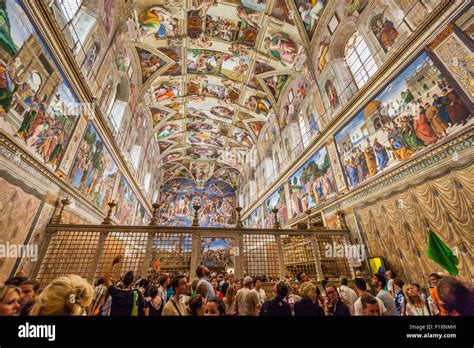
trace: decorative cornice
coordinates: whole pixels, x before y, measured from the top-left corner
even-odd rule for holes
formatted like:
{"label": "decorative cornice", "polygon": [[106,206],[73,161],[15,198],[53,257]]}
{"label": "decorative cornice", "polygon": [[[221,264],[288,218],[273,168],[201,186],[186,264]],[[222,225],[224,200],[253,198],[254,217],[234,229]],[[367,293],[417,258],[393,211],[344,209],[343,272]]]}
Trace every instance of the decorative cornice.
{"label": "decorative cornice", "polygon": [[68,81],[79,100],[94,106],[94,115],[90,115],[94,118],[94,123],[97,127],[113,156],[116,160],[121,172],[126,178],[139,200],[151,216],[151,205],[146,196],[142,191],[126,162],[116,141],[112,132],[109,128],[105,116],[99,106],[95,104],[95,98],[92,93],[62,33],[48,6],[48,2],[43,1],[23,0],[22,2],[41,37],[48,47],[60,68],[63,75]]}
{"label": "decorative cornice", "polygon": [[[311,142],[302,152],[292,164],[282,171],[278,180],[276,180],[264,190],[259,199],[255,201],[247,207],[242,215],[243,220],[247,218],[249,214],[257,208],[279,187],[320,148],[326,143],[328,139],[334,135],[339,128],[359,111],[362,107],[379,93],[388,80],[392,79],[406,67],[406,63],[416,57],[433,37],[439,34],[440,28],[444,28],[452,19],[467,4],[459,0],[455,1],[454,0],[445,1],[436,8],[430,15],[408,38],[398,49],[395,53],[392,54],[362,88],[358,90],[348,103],[341,108],[335,115],[331,115],[331,119],[325,127]],[[310,87],[314,88],[314,84]]]}

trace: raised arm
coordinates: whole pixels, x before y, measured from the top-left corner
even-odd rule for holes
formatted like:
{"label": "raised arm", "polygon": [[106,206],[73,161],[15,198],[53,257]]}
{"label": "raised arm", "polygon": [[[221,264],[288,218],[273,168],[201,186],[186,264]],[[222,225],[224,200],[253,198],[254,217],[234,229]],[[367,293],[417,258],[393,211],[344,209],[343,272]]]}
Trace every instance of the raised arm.
{"label": "raised arm", "polygon": [[115,256],[110,267],[106,272],[103,277],[104,283],[104,285],[108,287],[112,285],[112,283],[111,274],[115,265],[120,262],[123,256],[122,255],[118,255],[116,256]]}

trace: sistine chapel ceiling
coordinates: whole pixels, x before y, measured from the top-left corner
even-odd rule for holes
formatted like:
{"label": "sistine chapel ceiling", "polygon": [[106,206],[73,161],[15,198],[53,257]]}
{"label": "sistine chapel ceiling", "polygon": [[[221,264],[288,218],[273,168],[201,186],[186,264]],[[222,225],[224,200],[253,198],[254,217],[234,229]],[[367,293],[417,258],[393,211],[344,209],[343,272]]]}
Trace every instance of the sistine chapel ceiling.
{"label": "sistine chapel ceiling", "polygon": [[[325,8],[325,1],[244,0],[240,1],[191,1],[172,0],[164,2],[137,1],[121,30],[117,46],[117,62],[125,71],[130,63],[140,66],[140,73],[136,82],[137,104],[142,112],[151,122],[155,138],[159,145],[159,158],[164,182],[176,176],[188,178],[203,186],[210,180],[222,179],[236,185],[240,171],[249,153],[269,127],[280,127],[279,113],[282,95],[298,74],[312,80],[309,66],[309,43],[317,23]],[[304,91],[307,87],[304,77],[299,88]]]}

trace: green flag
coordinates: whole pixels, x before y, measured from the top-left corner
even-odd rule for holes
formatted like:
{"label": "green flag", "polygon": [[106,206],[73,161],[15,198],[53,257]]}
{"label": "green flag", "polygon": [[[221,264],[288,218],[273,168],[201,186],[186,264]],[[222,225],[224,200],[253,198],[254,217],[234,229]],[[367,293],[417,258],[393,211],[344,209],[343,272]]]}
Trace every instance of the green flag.
{"label": "green flag", "polygon": [[450,248],[431,230],[429,230],[429,239],[428,243],[427,256],[434,261],[440,265],[452,275],[455,276],[458,274],[458,270],[456,266],[459,262],[458,258],[454,255]]}

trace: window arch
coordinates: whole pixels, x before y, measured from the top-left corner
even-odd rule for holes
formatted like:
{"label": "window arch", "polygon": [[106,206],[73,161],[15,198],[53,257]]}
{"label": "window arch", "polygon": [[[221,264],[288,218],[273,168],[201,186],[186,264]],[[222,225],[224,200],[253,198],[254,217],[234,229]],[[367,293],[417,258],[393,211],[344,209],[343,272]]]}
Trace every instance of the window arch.
{"label": "window arch", "polygon": [[115,133],[119,133],[120,129],[121,129],[123,117],[126,109],[127,103],[119,100],[116,100],[116,101],[112,109],[111,114],[110,114]]}
{"label": "window arch", "polygon": [[70,22],[75,16],[79,10],[81,6],[82,2],[82,0],[57,0],[57,3],[59,8],[61,12],[64,16],[67,22]]}
{"label": "window arch", "polygon": [[352,74],[358,88],[360,88],[367,82],[370,77],[374,75],[378,68],[374,58],[369,49],[365,41],[358,31],[355,31],[351,36],[345,45],[344,54],[345,60]]}
{"label": "window arch", "polygon": [[144,188],[146,193],[148,193],[150,188],[151,180],[151,174],[150,172],[146,172],[145,177],[144,175],[143,186]]}
{"label": "window arch", "polygon": [[133,169],[136,170],[138,169],[138,165],[139,165],[142,152],[142,146],[137,145],[133,145],[131,150],[130,152],[131,164]]}
{"label": "window arch", "polygon": [[303,113],[300,113],[298,119],[298,123],[302,139],[303,143],[303,147],[306,148],[309,144],[309,131],[304,118]]}

